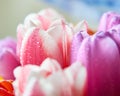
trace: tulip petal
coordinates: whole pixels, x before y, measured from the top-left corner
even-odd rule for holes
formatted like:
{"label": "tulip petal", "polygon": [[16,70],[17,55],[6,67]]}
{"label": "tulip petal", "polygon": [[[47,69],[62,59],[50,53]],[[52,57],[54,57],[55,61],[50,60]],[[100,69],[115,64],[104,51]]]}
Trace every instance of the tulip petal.
{"label": "tulip petal", "polygon": [[[22,66],[17,67],[14,71],[14,75],[16,79],[13,83],[14,88],[16,91],[15,92],[16,96],[21,96],[21,93],[23,93],[27,82],[28,82],[28,78],[31,72],[31,70],[35,69],[33,70],[39,70],[38,66],[34,65],[28,65],[26,66],[20,67]],[[21,77],[22,77],[22,78],[21,79]]]}
{"label": "tulip petal", "polygon": [[65,74],[66,78],[67,76],[68,81],[71,85],[72,91],[71,89],[72,93],[72,96],[86,96],[84,95],[86,92],[85,93],[86,89],[85,91],[86,88],[87,74],[87,72],[85,66],[84,67],[81,63],[80,65],[80,62],[76,62],[69,67],[64,70]]}
{"label": "tulip petal", "polygon": [[0,40],[0,49],[3,48],[10,48],[12,52],[13,50],[13,53],[16,53],[16,41],[10,37],[6,37],[5,39]]}
{"label": "tulip petal", "polygon": [[[82,66],[81,67],[79,70],[81,71],[78,72],[74,82],[75,90],[74,95],[72,96],[87,96],[85,95],[86,93],[86,89],[87,75],[86,68]],[[77,69],[77,68],[76,67],[76,69]]]}
{"label": "tulip petal", "polygon": [[62,16],[57,12],[53,9],[52,8],[48,8],[48,9],[41,10],[38,14],[42,16],[46,16],[48,19],[49,17],[49,19],[51,22],[57,19],[62,18]]}
{"label": "tulip petal", "polygon": [[12,82],[3,80],[4,81],[0,81],[0,86],[1,84],[4,88],[5,89],[10,92],[13,93],[13,89]]}
{"label": "tulip petal", "polygon": [[20,53],[21,45],[23,39],[24,33],[25,30],[23,25],[21,23],[19,26],[18,24],[17,31],[17,48],[16,52],[18,57],[20,57]]}
{"label": "tulip petal", "polygon": [[63,64],[64,62],[63,68],[67,67],[70,63],[70,57],[69,59],[70,55],[70,46],[72,38],[73,30],[67,25],[63,19],[61,19],[54,21],[50,26],[50,27],[47,32],[49,33],[47,34],[49,34],[54,38],[58,45],[62,53],[63,61],[64,61]]}
{"label": "tulip petal", "polygon": [[88,27],[87,23],[84,19],[83,21],[81,21],[75,26],[74,31],[76,33],[80,32],[81,31],[87,31]]}
{"label": "tulip petal", "polygon": [[50,21],[47,17],[46,19],[45,16],[38,16],[38,20],[39,19],[41,23],[41,27],[38,27],[43,29],[46,30],[47,30],[50,25],[51,22]]}
{"label": "tulip petal", "polygon": [[101,18],[99,26],[98,31],[107,31],[114,26],[118,25],[119,23],[120,25],[120,15],[114,12],[107,12],[106,14],[105,12]]}
{"label": "tulip petal", "polygon": [[46,59],[42,62],[40,69],[41,67],[41,70],[44,70],[50,73],[50,74],[55,72],[59,70],[61,70],[61,66],[60,65],[57,61],[53,59],[48,58]]}
{"label": "tulip petal", "polygon": [[24,23],[25,30],[26,29],[28,29],[32,27],[41,27],[42,25],[41,20],[39,20],[38,16],[39,18],[38,14],[32,13],[34,14],[30,14],[25,18]]}
{"label": "tulip petal", "polygon": [[15,95],[2,88],[0,88],[0,95],[3,96],[13,96]]}
{"label": "tulip petal", "polygon": [[17,59],[15,54],[13,53],[11,49],[7,48],[3,48],[5,49],[1,49],[0,52],[0,75],[6,79],[14,79],[13,73],[13,69],[19,65],[20,65],[20,64]]}
{"label": "tulip petal", "polygon": [[10,80],[6,80],[2,79],[4,80],[0,80],[0,96],[14,96],[13,91],[12,81]]}
{"label": "tulip petal", "polygon": [[113,39],[116,43],[118,46],[120,51],[120,25],[116,25],[118,26],[115,26],[108,31]]}
{"label": "tulip petal", "polygon": [[25,18],[24,25],[20,24],[17,29],[17,36],[18,40],[17,45],[17,54],[20,58],[20,54],[21,44],[23,39],[27,31],[31,28],[37,27],[35,28],[39,27],[37,28],[42,28],[46,30],[49,26],[50,23],[48,19],[47,21],[47,17],[46,19],[45,17],[34,14],[31,14],[29,15]]}
{"label": "tulip petal", "polygon": [[46,96],[39,86],[40,86],[39,82],[40,81],[33,78],[31,78],[27,85],[25,90],[24,91],[23,95],[21,96]]}
{"label": "tulip petal", "polygon": [[82,32],[79,32],[75,34],[72,41],[71,48],[71,56],[70,54],[71,58],[71,64],[75,62],[76,62],[77,58],[78,51],[82,42],[83,38],[82,34],[80,33]]}

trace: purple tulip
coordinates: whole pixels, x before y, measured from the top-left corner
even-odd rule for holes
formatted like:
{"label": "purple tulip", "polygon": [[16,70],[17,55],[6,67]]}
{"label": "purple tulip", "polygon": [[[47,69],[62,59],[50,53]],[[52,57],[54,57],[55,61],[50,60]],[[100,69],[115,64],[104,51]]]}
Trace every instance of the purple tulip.
{"label": "purple tulip", "polygon": [[86,66],[87,70],[87,82],[86,86],[87,94],[86,96],[120,96],[120,83],[119,85],[120,79],[120,15],[116,13],[112,12],[107,12],[102,16],[98,30],[94,35],[89,35],[86,37],[84,37],[82,32],[77,33],[73,38],[71,48],[71,62],[74,62],[79,61]]}
{"label": "purple tulip", "polygon": [[101,19],[100,22],[99,26],[98,31],[107,31],[111,28],[119,24],[120,24],[120,14],[118,14],[114,12],[108,12],[103,14]]}
{"label": "purple tulip", "polygon": [[77,46],[72,46],[72,49],[71,56],[75,58],[71,58],[72,62],[79,61],[86,66],[87,70],[87,76],[88,74],[87,81],[88,81],[86,85],[87,85],[87,96],[120,96],[120,91],[119,93],[120,87],[120,83],[119,85],[120,79],[120,49],[118,45],[119,44],[120,46],[120,40],[117,39],[116,35],[118,35],[119,37],[120,38],[120,34],[119,36],[120,32],[118,34],[117,30],[111,30],[111,32],[98,32],[91,36],[89,36],[81,40],[81,32],[77,33],[74,37],[72,43],[72,45],[76,45]]}
{"label": "purple tulip", "polygon": [[20,66],[20,64],[17,58],[16,53],[16,44],[15,40],[12,40],[14,39],[7,37],[9,38],[6,38],[2,40],[0,40],[0,76],[1,76],[6,79],[14,79],[13,72],[14,68],[18,66],[19,64]]}

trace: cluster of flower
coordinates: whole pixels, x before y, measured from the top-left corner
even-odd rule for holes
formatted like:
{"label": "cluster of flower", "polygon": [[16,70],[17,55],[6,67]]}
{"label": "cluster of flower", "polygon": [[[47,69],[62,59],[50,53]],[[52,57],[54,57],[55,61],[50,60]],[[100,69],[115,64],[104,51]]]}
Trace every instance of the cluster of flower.
{"label": "cluster of flower", "polygon": [[[25,19],[24,24],[18,25],[17,32],[17,42],[11,38],[7,38],[0,41],[0,77],[1,75],[0,82],[0,96],[60,96],[120,96],[120,83],[119,85],[120,79],[120,15],[116,13],[112,12],[108,12],[102,15],[100,22],[97,32],[92,31],[89,27],[86,21],[81,21],[75,26],[72,24],[67,22],[64,17],[52,9],[45,9],[36,14],[35,13],[28,15]],[[14,70],[14,75],[12,74]]]}

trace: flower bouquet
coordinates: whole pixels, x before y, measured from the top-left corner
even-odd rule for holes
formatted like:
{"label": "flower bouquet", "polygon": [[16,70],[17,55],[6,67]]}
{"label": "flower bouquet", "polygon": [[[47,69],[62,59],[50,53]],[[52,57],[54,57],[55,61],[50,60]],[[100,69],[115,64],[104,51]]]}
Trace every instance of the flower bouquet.
{"label": "flower bouquet", "polygon": [[64,17],[52,9],[44,9],[37,13],[32,13],[26,17],[23,24],[19,24],[17,30],[17,40],[10,38],[6,38],[0,41],[0,65],[1,63],[0,70],[0,96],[120,96],[120,83],[119,85],[120,79],[120,15],[116,13],[112,12],[108,12],[103,14],[100,21],[98,28],[96,32],[89,28],[87,21],[84,20],[75,25],[66,21]]}

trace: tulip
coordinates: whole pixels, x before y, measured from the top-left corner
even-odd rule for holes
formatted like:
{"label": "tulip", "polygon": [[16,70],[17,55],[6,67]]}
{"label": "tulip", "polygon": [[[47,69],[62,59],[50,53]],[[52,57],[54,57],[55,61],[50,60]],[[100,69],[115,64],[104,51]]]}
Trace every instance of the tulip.
{"label": "tulip", "polygon": [[38,13],[39,14],[34,14],[27,16],[23,25],[19,25],[18,28],[18,37],[17,52],[20,59],[22,65],[30,64],[34,64],[39,65],[48,57],[56,59],[61,65],[63,68],[68,66],[70,64],[69,61],[70,49],[70,45],[72,37],[72,32],[73,34],[71,27],[66,23],[64,19],[55,12],[52,10],[48,10],[44,10],[43,11]]}
{"label": "tulip", "polygon": [[[62,70],[60,65],[56,60],[48,58],[43,61],[43,62],[40,66],[34,65],[26,65],[21,67],[17,67],[14,72],[16,79],[14,82],[15,96],[83,96],[84,92],[85,92],[84,90],[85,88],[84,87],[86,75],[86,71],[85,67],[78,63],[76,63],[68,67],[68,68],[63,69]],[[21,77],[22,75],[22,79]]]}
{"label": "tulip", "polygon": [[[72,42],[71,49],[71,61],[72,63],[77,61],[78,63],[79,61],[86,66],[87,70],[87,81],[86,86],[87,84],[86,90],[87,92],[86,96],[118,96],[120,95],[119,91],[120,87],[119,83],[120,79],[120,53],[119,55],[120,47],[120,25],[119,26],[120,21],[119,19],[120,15],[116,13],[112,12],[106,12],[102,17],[100,21],[100,26],[99,24],[98,32],[92,35],[87,31],[86,30],[82,31],[80,31],[74,35]],[[86,37],[83,35],[85,34],[89,34]],[[83,33],[84,31],[84,34]]]}
{"label": "tulip", "polygon": [[14,79],[13,72],[14,68],[18,66],[19,64],[20,66],[20,64],[17,58],[16,53],[16,44],[15,40],[14,40],[11,38],[6,38],[2,40],[0,40],[0,76],[1,76],[5,79]]}
{"label": "tulip", "polygon": [[0,78],[0,95],[3,96],[14,96],[13,88],[12,83],[12,81],[10,80],[4,80],[1,76]]}
{"label": "tulip", "polygon": [[111,28],[119,24],[120,24],[120,15],[114,12],[106,12],[108,13],[104,13],[101,18],[100,21],[100,22],[99,26],[98,31],[104,31],[104,32],[109,30]]}
{"label": "tulip", "polygon": [[119,90],[120,88],[119,82],[120,80],[120,58],[119,49],[120,49],[118,45],[120,45],[119,38],[118,40],[119,35],[118,34],[119,32],[113,30],[110,32],[97,32],[93,35],[90,36],[90,35],[84,38],[81,32],[76,33],[74,37],[73,36],[71,51],[71,56],[75,58],[71,58],[71,62],[79,62],[79,61],[86,66],[87,70],[87,91],[87,96],[119,96],[120,94]]}

